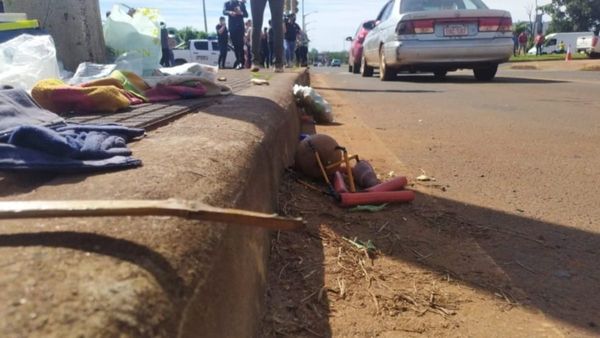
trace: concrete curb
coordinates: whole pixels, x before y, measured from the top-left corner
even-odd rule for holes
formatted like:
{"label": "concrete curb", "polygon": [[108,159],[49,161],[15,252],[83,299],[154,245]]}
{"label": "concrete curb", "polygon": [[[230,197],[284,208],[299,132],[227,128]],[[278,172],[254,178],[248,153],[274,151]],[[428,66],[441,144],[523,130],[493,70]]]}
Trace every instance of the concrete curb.
{"label": "concrete curb", "polygon": [[[269,249],[268,232],[263,230],[214,224],[205,224],[170,218],[148,218],[55,219],[0,222],[0,304],[0,332],[11,337],[121,336],[186,337],[249,337],[256,332],[262,311],[266,277],[266,260]],[[308,83],[308,73],[274,75],[270,87],[254,87],[196,114],[189,115],[149,134],[147,138],[133,145],[135,155],[144,161],[144,168],[86,177],[59,177],[40,187],[31,185],[32,177],[20,177],[21,186],[6,178],[11,191],[3,190],[1,200],[95,199],[150,199],[177,198],[202,201],[219,206],[244,208],[261,211],[272,211],[282,170],[292,162],[300,128],[297,110],[291,94],[293,82]]]}

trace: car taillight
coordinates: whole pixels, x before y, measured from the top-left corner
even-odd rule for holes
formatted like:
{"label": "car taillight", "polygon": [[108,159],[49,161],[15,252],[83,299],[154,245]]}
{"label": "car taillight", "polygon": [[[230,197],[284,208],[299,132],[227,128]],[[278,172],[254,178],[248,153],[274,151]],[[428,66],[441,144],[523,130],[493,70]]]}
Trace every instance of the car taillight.
{"label": "car taillight", "polygon": [[592,42],[592,47],[594,47],[595,48],[599,41],[599,37],[598,36],[594,36]]}
{"label": "car taillight", "polygon": [[434,29],[435,21],[433,20],[408,20],[406,21],[400,21],[397,26],[396,33],[399,35],[424,34],[429,34],[434,33]]}
{"label": "car taillight", "polygon": [[479,18],[479,32],[512,32],[512,18]]}

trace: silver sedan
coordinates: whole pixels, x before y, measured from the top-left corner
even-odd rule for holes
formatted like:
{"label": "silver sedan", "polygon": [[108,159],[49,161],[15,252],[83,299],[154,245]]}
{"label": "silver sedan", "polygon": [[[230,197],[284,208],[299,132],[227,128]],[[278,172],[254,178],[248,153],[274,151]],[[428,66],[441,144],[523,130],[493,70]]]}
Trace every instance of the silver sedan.
{"label": "silver sedan", "polygon": [[438,78],[444,78],[448,72],[460,69],[473,69],[476,79],[483,81],[490,81],[495,77],[499,64],[508,61],[513,52],[512,18],[509,12],[500,10],[491,10],[480,0],[390,0],[385,5],[377,18],[376,25],[365,40],[361,72],[363,76],[372,76],[374,68],[379,68],[381,80],[386,81],[395,78],[400,71],[421,72],[432,72]]}

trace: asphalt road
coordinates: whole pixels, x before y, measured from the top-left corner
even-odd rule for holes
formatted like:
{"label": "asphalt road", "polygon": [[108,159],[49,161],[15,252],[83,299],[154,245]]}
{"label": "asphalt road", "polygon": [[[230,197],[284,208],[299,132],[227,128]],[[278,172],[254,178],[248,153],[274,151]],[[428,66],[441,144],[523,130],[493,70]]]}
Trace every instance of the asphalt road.
{"label": "asphalt road", "polygon": [[531,307],[541,311],[551,320],[556,321],[566,335],[598,334],[600,322],[600,248],[600,76],[600,72],[511,70],[504,66],[493,83],[477,83],[470,72],[450,73],[446,82],[435,81],[431,75],[401,75],[397,81],[381,82],[377,77],[365,78],[347,73],[346,69],[318,68],[312,70],[314,87],[333,103],[337,117],[344,121],[344,114],[351,114],[362,126],[361,133],[369,133],[378,139],[377,144],[402,164],[396,170],[413,178],[424,172],[437,180],[433,183],[415,185],[418,191],[438,202],[462,224],[478,224],[496,230],[477,239],[497,265],[502,267],[518,289],[523,290]]}

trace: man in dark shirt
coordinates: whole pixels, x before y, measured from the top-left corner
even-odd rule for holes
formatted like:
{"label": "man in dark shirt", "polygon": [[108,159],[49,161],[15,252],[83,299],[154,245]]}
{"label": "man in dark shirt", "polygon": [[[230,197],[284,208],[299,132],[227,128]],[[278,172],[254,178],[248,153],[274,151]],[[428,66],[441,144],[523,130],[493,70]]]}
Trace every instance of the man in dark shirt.
{"label": "man in dark shirt", "polygon": [[[274,35],[274,31],[272,25],[272,20],[269,20],[268,25],[269,23],[268,34],[268,39],[269,55],[268,55],[270,64],[273,64],[274,56],[274,40],[275,42]],[[281,58],[283,61],[283,47],[281,50],[282,52]],[[283,45],[283,40],[282,43]]]}
{"label": "man in dark shirt", "polygon": [[228,24],[231,41],[234,47],[236,58],[234,68],[241,69],[244,64],[244,36],[245,32],[244,19],[248,17],[248,13],[245,4],[247,0],[230,0],[224,3],[224,7],[223,14],[229,17]]}
{"label": "man in dark shirt", "polygon": [[162,48],[162,57],[160,63],[163,67],[169,67],[173,66],[171,63],[170,53],[169,38],[168,31],[164,22],[161,22],[160,25],[161,46]]}
{"label": "man in dark shirt", "polygon": [[218,63],[219,68],[225,69],[226,61],[228,50],[228,45],[229,39],[228,34],[229,34],[226,23],[224,17],[220,17],[219,23],[216,27],[217,32],[219,49],[220,51]]}
{"label": "man in dark shirt", "polygon": [[296,18],[294,14],[291,14],[286,22],[285,27],[286,28],[285,33],[286,62],[289,68],[293,64],[296,46],[296,41],[301,30],[300,26],[296,22]]}
{"label": "man in dark shirt", "polygon": [[251,5],[253,20],[253,35],[252,39],[253,51],[253,57],[255,61],[251,71],[258,71],[264,59],[261,56],[261,46],[260,42],[261,38],[264,12],[267,2],[269,3],[272,20],[273,39],[271,40],[273,44],[271,50],[274,54],[275,62],[275,72],[283,72],[283,20],[284,0],[251,0]]}

